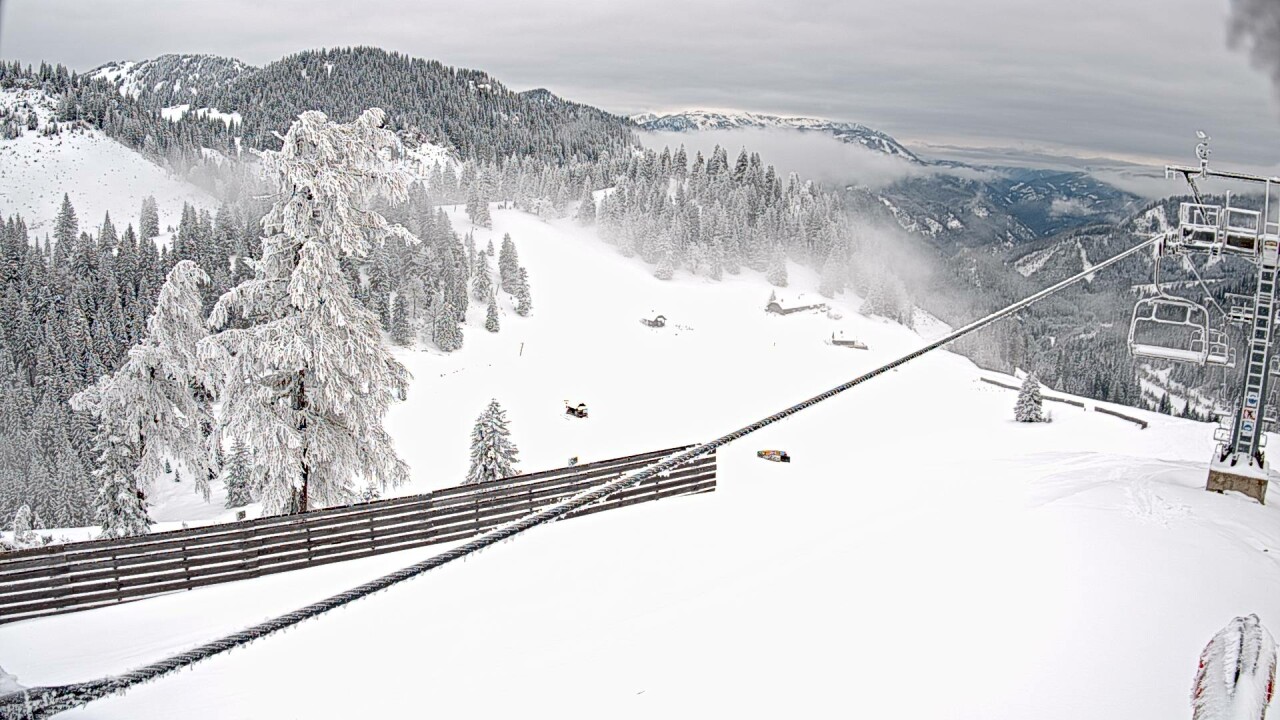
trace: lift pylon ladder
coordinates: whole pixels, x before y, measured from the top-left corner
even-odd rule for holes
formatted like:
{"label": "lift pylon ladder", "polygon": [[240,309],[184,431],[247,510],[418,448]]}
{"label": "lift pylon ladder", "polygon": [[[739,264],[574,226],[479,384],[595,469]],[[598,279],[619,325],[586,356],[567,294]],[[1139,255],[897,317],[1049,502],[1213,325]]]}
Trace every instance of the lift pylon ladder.
{"label": "lift pylon ladder", "polygon": [[[1273,202],[1272,192],[1280,178],[1209,169],[1207,138],[1201,135],[1203,141],[1197,148],[1199,167],[1166,166],[1166,176],[1182,175],[1191,186],[1196,201],[1180,204],[1177,229],[1169,233],[1161,251],[1171,253],[1206,253],[1213,257],[1230,255],[1250,261],[1257,267],[1257,280],[1253,297],[1235,295],[1229,298],[1230,310],[1224,312],[1225,320],[1248,329],[1246,360],[1239,403],[1228,427],[1220,428],[1215,437],[1220,443],[1211,464],[1206,489],[1221,492],[1227,490],[1241,491],[1263,503],[1270,474],[1264,453],[1265,442],[1264,421],[1273,421],[1277,413],[1268,410],[1270,382],[1276,368],[1274,343],[1278,276],[1280,272],[1280,203]],[[1223,206],[1203,201],[1195,180],[1213,178],[1264,185],[1263,209],[1257,210],[1233,206],[1229,192]],[[1226,358],[1221,364],[1233,366],[1234,359],[1223,332],[1206,327],[1206,357]]]}

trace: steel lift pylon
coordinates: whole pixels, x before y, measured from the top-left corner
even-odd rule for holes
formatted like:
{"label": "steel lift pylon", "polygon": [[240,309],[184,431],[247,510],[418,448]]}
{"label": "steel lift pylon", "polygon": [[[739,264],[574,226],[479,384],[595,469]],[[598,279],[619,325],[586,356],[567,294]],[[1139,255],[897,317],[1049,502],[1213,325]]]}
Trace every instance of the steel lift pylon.
{"label": "steel lift pylon", "polygon": [[[1265,422],[1275,422],[1275,414],[1268,411],[1271,378],[1280,374],[1276,361],[1274,340],[1278,273],[1280,269],[1280,203],[1274,202],[1271,194],[1280,183],[1280,178],[1211,169],[1208,163],[1208,137],[1200,132],[1198,167],[1166,166],[1166,177],[1181,175],[1190,185],[1196,200],[1180,204],[1177,228],[1168,231],[1158,251],[1162,256],[1201,253],[1214,257],[1229,255],[1249,260],[1257,266],[1257,280],[1253,296],[1235,296],[1230,311],[1223,311],[1223,321],[1249,328],[1239,404],[1230,418],[1230,426],[1219,427],[1215,435],[1218,447],[1211,461],[1206,490],[1221,492],[1233,490],[1265,502],[1267,484],[1272,474],[1265,457]],[[1160,343],[1134,344],[1134,332],[1154,314],[1139,303],[1131,325],[1130,348],[1134,355],[1234,366],[1234,353],[1222,350],[1226,334],[1206,326],[1198,344],[1151,347]],[[1263,185],[1264,195],[1262,211],[1232,206],[1229,192],[1223,205],[1207,203],[1202,200],[1196,180],[1210,178]],[[1218,345],[1217,351],[1209,352],[1210,345]],[[1161,293],[1157,276],[1157,294]]]}

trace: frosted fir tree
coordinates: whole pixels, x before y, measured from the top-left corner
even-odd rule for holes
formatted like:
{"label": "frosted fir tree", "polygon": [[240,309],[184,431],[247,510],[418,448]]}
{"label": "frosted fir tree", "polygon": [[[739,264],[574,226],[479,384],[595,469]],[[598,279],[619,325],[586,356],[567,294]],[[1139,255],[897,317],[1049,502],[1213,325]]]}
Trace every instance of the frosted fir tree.
{"label": "frosted fir tree", "polygon": [[482,254],[477,264],[476,274],[472,281],[472,296],[475,301],[480,302],[487,302],[493,297],[494,291],[488,257]]}
{"label": "frosted fir tree", "polygon": [[505,291],[514,295],[513,284],[519,269],[518,254],[514,243],[509,234],[505,234],[499,252],[499,267],[500,287]]}
{"label": "frosted fir tree", "polygon": [[495,247],[492,239],[489,239],[486,247],[485,254],[492,258],[495,254]]}
{"label": "frosted fir tree", "polygon": [[498,401],[494,398],[477,420],[471,435],[471,462],[465,484],[480,483],[515,475],[518,459],[518,450],[511,440],[506,416]]}
{"label": "frosted fir tree", "polygon": [[780,245],[776,245],[770,255],[766,272],[766,278],[773,285],[779,287],[787,287],[788,283],[788,278],[785,252]]}
{"label": "frosted fir tree", "polygon": [[149,240],[157,237],[160,233],[159,218],[157,204],[154,196],[148,196],[143,199],[141,207],[139,230],[140,237],[144,240]]}
{"label": "frosted fir tree", "polygon": [[486,317],[485,325],[485,329],[490,332],[495,333],[499,331],[500,327],[498,310],[495,297],[491,296],[489,300]]}
{"label": "frosted fir tree", "polygon": [[[123,367],[70,398],[73,409],[93,415],[99,424],[94,444],[100,466],[96,474],[102,484],[113,484],[114,491],[99,494],[99,501],[112,503],[117,510],[131,503],[124,489],[127,484],[142,492],[164,475],[170,459],[193,473],[195,489],[209,500],[209,478],[217,473],[216,441],[209,431],[213,426],[211,403],[214,393],[214,378],[198,355],[198,344],[206,336],[201,289],[210,279],[192,260],[179,261],[168,274],[147,324],[147,334],[139,344],[130,349]],[[136,521],[137,507],[120,510],[131,515],[126,524]]]}
{"label": "frosted fir tree", "polygon": [[379,319],[352,296],[339,263],[344,258],[364,258],[371,244],[392,237],[416,245],[414,235],[368,208],[377,196],[393,206],[407,202],[412,177],[397,160],[404,152],[395,134],[383,127],[385,113],[374,107],[349,123],[333,123],[321,112],[303,112],[282,139],[281,150],[258,152],[265,170],[277,178],[280,196],[262,222],[265,234],[253,278],[228,291],[214,305],[209,324],[223,328],[235,312],[250,324],[246,329],[226,329],[201,345],[202,355],[222,371],[224,401],[219,432],[231,431],[253,443],[254,483],[266,514],[346,502],[357,482],[393,487],[407,480],[407,467],[396,453],[382,421],[391,403],[404,397],[410,374],[382,344]]}
{"label": "frosted fir tree", "polygon": [[137,482],[138,453],[123,437],[100,432],[95,439],[95,448],[98,452],[97,466],[94,472],[100,483],[95,503],[95,520],[101,529],[100,538],[112,538],[136,536],[148,533],[152,522],[148,514],[145,496]]}
{"label": "frosted fir tree", "polygon": [[434,314],[428,326],[431,335],[428,339],[444,352],[452,352],[461,348],[463,344],[464,336],[456,318],[455,310],[444,296],[443,291],[438,291],[433,307]]}
{"label": "frosted fir tree", "polygon": [[410,346],[413,337],[409,315],[409,311],[406,297],[404,293],[396,293],[392,303],[391,314],[390,340],[398,346]]}
{"label": "frosted fir tree", "polygon": [[590,226],[595,224],[597,217],[597,210],[595,201],[588,185],[584,191],[577,210],[575,214],[575,220],[581,225],[586,226]]}
{"label": "frosted fir tree", "polygon": [[515,310],[518,316],[525,317],[531,313],[532,308],[532,304],[527,272],[524,267],[519,267],[515,284],[515,295],[517,303]]}
{"label": "frosted fir tree", "polygon": [[23,503],[18,509],[11,524],[11,528],[13,535],[13,543],[18,549],[32,547],[35,543],[35,534],[33,528],[33,514],[28,504]]}
{"label": "frosted fir tree", "polygon": [[492,223],[491,215],[487,201],[482,199],[474,190],[469,196],[465,206],[465,210],[472,223],[477,226],[487,228],[491,227]]}
{"label": "frosted fir tree", "polygon": [[227,497],[226,504],[227,508],[241,507],[252,502],[252,468],[253,464],[248,445],[239,436],[232,443],[231,451],[225,466],[225,482]]}
{"label": "frosted fir tree", "polygon": [[1192,720],[1262,720],[1270,703],[1275,677],[1277,660],[1274,638],[1253,614],[1236,618],[1214,636],[1202,651],[1191,694]]}
{"label": "frosted fir tree", "polygon": [[1019,422],[1035,423],[1040,422],[1048,422],[1050,418],[1043,412],[1043,403],[1040,391],[1040,384],[1035,374],[1028,374],[1021,387],[1015,407],[1015,419]]}
{"label": "frosted fir tree", "polygon": [[54,231],[54,237],[59,246],[60,252],[66,254],[70,253],[72,243],[76,241],[79,232],[78,219],[68,195],[65,193],[55,220]]}

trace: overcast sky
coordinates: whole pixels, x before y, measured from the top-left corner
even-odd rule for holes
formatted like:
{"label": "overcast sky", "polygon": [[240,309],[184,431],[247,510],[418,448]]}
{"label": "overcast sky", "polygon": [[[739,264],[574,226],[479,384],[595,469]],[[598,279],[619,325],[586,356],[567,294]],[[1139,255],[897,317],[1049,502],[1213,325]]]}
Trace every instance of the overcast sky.
{"label": "overcast sky", "polygon": [[1280,111],[1266,74],[1252,67],[1246,54],[1227,47],[1229,0],[849,0],[719,2],[702,0],[520,0],[435,2],[379,0],[200,0],[4,0],[0,17],[0,59],[63,62],[80,71],[117,59],[141,59],[172,52],[222,54],[257,65],[309,48],[366,44],[487,71],[517,90],[544,86],[563,96],[621,113],[701,107],[829,117],[860,122],[892,134],[928,155],[944,146],[985,147],[1155,163],[1191,161],[1196,128],[1214,135],[1217,161],[1280,168]]}

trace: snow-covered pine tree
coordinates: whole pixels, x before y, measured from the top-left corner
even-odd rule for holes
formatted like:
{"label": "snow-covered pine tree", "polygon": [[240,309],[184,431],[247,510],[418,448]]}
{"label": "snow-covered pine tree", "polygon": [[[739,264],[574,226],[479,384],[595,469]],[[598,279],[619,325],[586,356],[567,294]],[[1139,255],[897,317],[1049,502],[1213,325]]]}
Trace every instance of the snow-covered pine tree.
{"label": "snow-covered pine tree", "polygon": [[457,320],[454,309],[450,303],[444,296],[443,291],[439,291],[436,297],[436,310],[429,326],[431,334],[429,339],[441,350],[445,352],[452,352],[461,348],[463,344],[464,336]]}
{"label": "snow-covered pine tree", "polygon": [[597,215],[596,205],[589,186],[586,185],[575,216],[576,221],[583,226],[590,226],[595,224]]}
{"label": "snow-covered pine tree", "polygon": [[780,244],[774,247],[770,255],[766,273],[767,280],[773,285],[780,287],[786,287],[788,284],[788,279],[786,263],[786,254]]}
{"label": "snow-covered pine tree", "polygon": [[520,317],[525,317],[530,314],[532,307],[530,289],[526,270],[523,266],[518,268],[517,274],[515,294],[517,302],[515,311]]}
{"label": "snow-covered pine tree", "polygon": [[472,223],[477,226],[487,228],[491,227],[492,223],[488,202],[473,191],[469,196],[466,205],[465,210]]}
{"label": "snow-covered pine tree", "polygon": [[94,473],[100,483],[95,505],[95,519],[101,529],[101,538],[114,538],[141,535],[149,532],[151,521],[148,515],[145,497],[137,481],[139,459],[137,449],[125,438],[108,432],[99,432],[95,439],[95,448],[98,452],[97,463]]}
{"label": "snow-covered pine tree", "polygon": [[495,293],[492,282],[491,271],[487,255],[482,254],[478,262],[475,276],[472,280],[472,296],[476,302],[487,302],[493,297]]}
{"label": "snow-covered pine tree", "polygon": [[655,268],[654,276],[661,280],[671,280],[674,275],[674,264],[672,258],[672,253],[669,251],[662,254]]}
{"label": "snow-covered pine tree", "polygon": [[495,247],[492,239],[490,238],[488,241],[487,246],[485,252],[489,257],[493,257],[495,254]]}
{"label": "snow-covered pine tree", "polygon": [[154,196],[148,196],[143,199],[141,207],[139,229],[140,235],[143,240],[151,240],[158,236],[160,232],[157,203]]}
{"label": "snow-covered pine tree", "polygon": [[18,508],[11,525],[14,545],[19,548],[31,546],[34,534],[32,512],[29,505],[24,503]]}
{"label": "snow-covered pine tree", "polygon": [[496,297],[491,295],[489,301],[486,315],[485,328],[488,332],[497,333],[500,328],[498,309],[496,303]]}
{"label": "snow-covered pine tree", "polygon": [[1043,403],[1040,391],[1040,383],[1034,374],[1028,374],[1021,387],[1015,407],[1015,419],[1019,422],[1047,422],[1048,418],[1043,411]]}
{"label": "snow-covered pine tree", "polygon": [[213,379],[197,355],[197,346],[206,333],[202,319],[203,301],[199,289],[210,279],[193,261],[179,261],[168,274],[147,324],[147,336],[130,350],[124,366],[72,397],[70,403],[75,410],[93,414],[99,421],[95,446],[101,466],[97,474],[102,483],[116,487],[109,496],[99,493],[99,500],[114,503],[130,503],[122,494],[127,484],[143,490],[163,475],[166,462],[171,458],[193,472],[196,490],[209,499],[208,478],[217,472],[215,441],[206,430],[212,427],[211,403]]}
{"label": "snow-covered pine tree", "polygon": [[367,208],[369,199],[380,196],[393,206],[406,202],[412,178],[396,160],[403,152],[396,135],[383,127],[385,112],[373,107],[349,123],[333,123],[322,112],[302,112],[283,139],[281,150],[258,152],[265,169],[277,177],[281,195],[262,221],[266,236],[253,278],[226,292],[214,306],[209,324],[222,328],[236,311],[251,324],[246,329],[226,329],[201,345],[203,355],[224,372],[224,402],[220,431],[231,430],[254,444],[254,483],[266,514],[346,501],[357,478],[383,486],[398,485],[408,477],[407,466],[398,456],[381,421],[391,403],[405,395],[410,373],[382,346],[379,319],[353,298],[338,263],[342,257],[365,257],[370,241],[382,242],[390,236],[415,245],[418,241],[405,229]]}
{"label": "snow-covered pine tree", "polygon": [[513,283],[519,270],[518,254],[515,246],[509,234],[504,234],[499,254],[499,273],[501,289],[514,295]]}
{"label": "snow-covered pine tree", "polygon": [[397,292],[392,303],[390,337],[393,343],[402,347],[410,345],[413,336],[411,331],[409,313],[406,297],[403,292]]}
{"label": "snow-covered pine tree", "polygon": [[252,460],[248,446],[241,437],[237,436],[231,445],[231,452],[225,466],[225,483],[227,496],[226,507],[231,508],[244,506],[252,502]]}
{"label": "snow-covered pine tree", "polygon": [[472,432],[471,461],[465,484],[481,483],[514,475],[518,457],[518,450],[511,440],[506,415],[497,400],[493,399],[482,414],[478,418]]}

